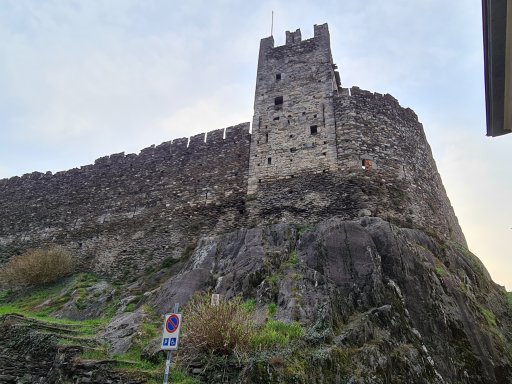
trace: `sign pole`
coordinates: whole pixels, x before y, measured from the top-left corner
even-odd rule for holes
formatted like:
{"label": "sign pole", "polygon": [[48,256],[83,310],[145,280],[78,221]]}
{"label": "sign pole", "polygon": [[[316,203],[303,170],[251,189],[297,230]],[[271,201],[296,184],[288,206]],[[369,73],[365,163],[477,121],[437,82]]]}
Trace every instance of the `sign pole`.
{"label": "sign pole", "polygon": [[[165,367],[165,371],[164,375],[163,384],[168,384],[169,373],[172,363],[172,350],[167,350],[167,353]],[[179,310],[179,303],[175,303],[173,313],[177,314]]]}

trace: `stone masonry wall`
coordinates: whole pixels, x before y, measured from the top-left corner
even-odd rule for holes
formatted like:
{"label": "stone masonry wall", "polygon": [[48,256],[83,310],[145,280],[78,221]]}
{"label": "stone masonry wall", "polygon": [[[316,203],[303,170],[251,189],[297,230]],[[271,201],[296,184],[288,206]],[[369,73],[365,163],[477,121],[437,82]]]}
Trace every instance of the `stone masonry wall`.
{"label": "stone masonry wall", "polygon": [[49,243],[58,243],[66,245],[85,258],[98,270],[115,274],[117,269],[138,271],[158,263],[167,256],[179,257],[184,248],[200,233],[220,231],[242,224],[245,216],[244,200],[247,192],[248,161],[250,140],[249,122],[235,126],[210,132],[198,135],[188,138],[177,139],[144,149],[138,155],[121,153],[97,159],[95,164],[54,174],[33,173],[0,181],[0,261],[33,246]]}
{"label": "stone masonry wall", "polygon": [[85,265],[97,271],[119,277],[138,276],[148,268],[157,268],[165,257],[178,258],[188,252],[200,236],[213,235],[235,228],[279,222],[286,222],[304,226],[334,216],[350,219],[360,216],[378,216],[405,226],[424,228],[442,238],[452,238],[465,246],[465,239],[445,191],[421,125],[413,111],[400,106],[392,96],[376,94],[356,88],[342,89],[331,56],[328,26],[315,26],[314,38],[302,41],[300,31],[287,32],[286,46],[274,47],[273,37],[261,40],[255,100],[255,112],[251,134],[247,123],[186,138],[178,139],[143,149],[139,155],[122,153],[100,158],[94,164],[54,174],[33,173],[0,181],[0,264],[29,248],[55,242],[71,248]]}
{"label": "stone masonry wall", "polygon": [[[347,89],[340,92],[340,96],[334,99],[338,159],[341,173],[362,172],[368,174],[375,178],[380,178],[383,184],[400,186],[404,197],[403,205],[392,207],[395,212],[392,216],[396,217],[410,225],[429,228],[438,233],[447,235],[466,245],[465,239],[445,190],[422,126],[418,121],[417,115],[411,109],[401,107],[396,99],[389,94],[383,95],[362,90],[357,87],[352,87],[349,94]],[[364,160],[369,160],[371,169],[363,169]]]}
{"label": "stone masonry wall", "polygon": [[331,53],[328,26],[324,25],[315,25],[314,37],[302,42],[300,30],[286,33],[286,45],[275,47],[273,37],[262,39],[260,47],[255,95],[253,127],[253,140],[251,146],[249,189],[250,194],[256,191],[259,184],[278,179],[295,177],[301,173],[313,173],[336,169],[335,130],[332,96],[337,87]]}
{"label": "stone masonry wall", "polygon": [[[337,171],[326,170],[318,174],[299,175],[293,178],[270,181],[259,184],[257,193],[248,205],[252,223],[294,222],[300,225],[312,224],[326,217],[339,216],[345,219],[352,219],[362,215],[372,215],[399,222],[402,226],[424,228],[442,238],[451,238],[464,245],[466,241],[445,191],[421,125],[412,109],[401,107],[393,96],[376,94],[353,87],[350,92],[345,88],[333,99],[336,122]],[[363,160],[370,161],[363,168]]]}

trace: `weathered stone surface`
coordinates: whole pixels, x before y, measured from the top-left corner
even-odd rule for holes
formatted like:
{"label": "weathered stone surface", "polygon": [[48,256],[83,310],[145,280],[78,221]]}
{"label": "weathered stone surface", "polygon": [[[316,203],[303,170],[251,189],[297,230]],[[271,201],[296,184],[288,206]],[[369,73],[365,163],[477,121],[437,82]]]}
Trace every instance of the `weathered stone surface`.
{"label": "weathered stone surface", "polygon": [[[195,291],[211,289],[225,297],[256,298],[256,320],[263,322],[269,318],[268,304],[276,305],[275,319],[299,322],[310,331],[298,356],[289,355],[261,358],[241,366],[239,361],[225,361],[223,373],[199,364],[189,367],[206,382],[283,383],[512,383],[512,313],[502,288],[493,283],[483,265],[465,249],[465,239],[443,187],[421,124],[412,110],[401,107],[392,96],[373,93],[356,88],[342,89],[331,56],[327,25],[319,25],[313,38],[302,41],[300,30],[287,33],[286,46],[274,47],[272,37],[261,41],[252,135],[247,123],[143,149],[139,155],[116,154],[99,159],[93,164],[53,175],[38,173],[0,180],[0,263],[30,247],[59,242],[79,256],[79,267],[114,277],[128,288],[120,309],[124,311],[135,295],[161,312],[168,312],[176,302],[185,305]],[[28,332],[22,320],[5,317],[0,322],[0,377],[7,381],[50,382],[132,382],[111,370],[110,362],[75,360],[79,347],[57,348],[58,332]],[[127,351],[145,315],[141,310],[116,315],[102,336],[111,343],[111,354]],[[60,315],[82,319],[98,314],[108,301],[110,287],[100,283],[87,294],[98,299],[84,307],[77,293]],[[294,360],[297,373],[283,369],[283,358]],[[143,353],[151,359],[158,355],[153,344]],[[181,260],[169,268],[163,268],[169,257]]]}
{"label": "weathered stone surface", "polygon": [[105,339],[109,344],[109,354],[114,355],[126,352],[132,344],[132,341],[145,316],[142,310],[137,310],[133,312],[122,313],[114,317],[107,326],[101,337]]}
{"label": "weathered stone surface", "polygon": [[[343,375],[354,382],[365,382],[371,377],[385,378],[397,383],[511,383],[512,362],[507,350],[512,334],[511,307],[507,304],[503,289],[492,282],[483,265],[460,245],[433,237],[417,229],[401,228],[379,218],[364,217],[354,221],[333,218],[322,222],[300,235],[294,226],[286,224],[240,230],[224,235],[202,239],[182,273],[170,279],[164,290],[151,300],[162,308],[170,308],[173,300],[166,301],[166,297],[181,297],[183,305],[197,288],[210,289],[228,298],[236,295],[255,297],[259,307],[274,302],[278,304],[276,318],[285,321],[298,320],[311,331],[313,339],[329,348],[340,348],[351,351],[347,363],[352,371]],[[317,378],[322,374],[313,369],[305,382],[328,383]],[[486,323],[483,310],[491,312],[496,319],[496,324]],[[259,382],[247,370],[242,382]],[[299,261],[290,262],[295,253]],[[187,281],[187,286],[177,283]]]}
{"label": "weathered stone surface", "polygon": [[254,107],[253,129],[249,167],[248,194],[256,193],[259,184],[275,180],[294,177],[301,173],[312,173],[336,170],[337,166],[336,139],[333,97],[338,95],[338,85],[336,81],[330,46],[330,39],[327,24],[314,26],[314,38],[301,40],[300,29],[293,33],[296,39],[288,40],[284,46],[274,47],[273,36],[261,40],[259,56]]}
{"label": "weathered stone surface", "polygon": [[[305,40],[299,39],[300,31],[285,46],[275,47],[272,38],[262,39],[256,88],[255,109],[251,135],[247,123],[169,142],[143,149],[139,155],[116,154],[98,159],[94,164],[54,174],[33,173],[0,181],[0,263],[29,248],[51,243],[63,244],[80,257],[81,266],[125,281],[141,276],[149,269],[159,268],[166,257],[181,258],[187,248],[201,237],[220,234],[240,227],[281,222],[300,224],[312,224],[336,215],[351,219],[370,214],[434,232],[439,236],[465,244],[465,240],[442,184],[421,124],[412,110],[400,106],[392,96],[373,93],[356,88],[341,89],[331,56],[327,24],[315,26],[315,37]],[[275,105],[275,98],[283,96],[283,104]]]}
{"label": "weathered stone surface", "polygon": [[39,321],[17,316],[9,315],[0,317],[0,383],[27,383],[48,384],[57,383],[126,384],[140,384],[142,381],[131,378],[117,371],[113,361],[87,361],[76,358],[83,350],[83,346],[58,346],[59,338],[73,331],[65,326],[53,327]]}
{"label": "weathered stone surface", "polygon": [[71,299],[58,311],[53,313],[52,316],[76,320],[81,320],[99,318],[113,297],[115,290],[110,284],[105,281],[100,281],[91,287],[85,288],[83,293],[78,290],[71,292]]}

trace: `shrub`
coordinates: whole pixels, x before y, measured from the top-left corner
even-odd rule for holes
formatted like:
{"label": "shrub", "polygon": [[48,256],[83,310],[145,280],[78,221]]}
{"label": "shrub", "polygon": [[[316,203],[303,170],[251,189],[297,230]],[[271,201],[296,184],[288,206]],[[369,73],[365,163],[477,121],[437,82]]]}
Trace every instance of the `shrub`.
{"label": "shrub", "polygon": [[71,273],[74,268],[74,262],[72,256],[64,248],[55,246],[49,248],[30,250],[21,255],[12,257],[0,270],[0,283],[12,287],[18,287],[36,285],[41,285],[53,282]]}
{"label": "shrub", "polygon": [[185,353],[193,358],[198,353],[214,354],[223,356],[227,356],[234,352],[246,351],[249,347],[254,328],[250,313],[245,309],[241,298],[237,297],[227,301],[221,300],[217,306],[210,306],[210,295],[207,293],[196,293],[186,307],[183,320]]}

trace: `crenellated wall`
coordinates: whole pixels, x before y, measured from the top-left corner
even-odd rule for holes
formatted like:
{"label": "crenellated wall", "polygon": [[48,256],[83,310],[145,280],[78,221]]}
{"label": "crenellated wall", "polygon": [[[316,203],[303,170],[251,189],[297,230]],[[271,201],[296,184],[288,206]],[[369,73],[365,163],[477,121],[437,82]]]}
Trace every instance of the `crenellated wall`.
{"label": "crenellated wall", "polygon": [[53,242],[65,244],[72,247],[80,254],[94,260],[95,267],[111,271],[121,259],[143,259],[132,268],[141,269],[168,256],[178,257],[188,243],[187,237],[203,232],[211,232],[231,228],[245,216],[244,201],[247,189],[247,177],[250,136],[248,122],[232,127],[213,131],[203,134],[180,139],[143,149],[138,155],[121,153],[97,159],[94,164],[54,174],[33,173],[0,181],[0,258],[4,260],[28,247]]}
{"label": "crenellated wall", "polygon": [[315,26],[315,37],[302,41],[300,30],[287,32],[286,45],[275,48],[272,36],[261,40],[252,135],[248,123],[167,142],[144,149],[137,155],[120,153],[98,159],[94,164],[54,174],[33,173],[0,181],[0,263],[28,248],[50,243],[62,244],[72,249],[84,264],[97,271],[119,277],[138,276],[148,268],[158,268],[165,257],[179,258],[201,237],[240,227],[287,221],[302,226],[334,216],[350,219],[363,215],[379,216],[405,226],[424,228],[442,238],[451,238],[465,245],[465,240],[440,178],[422,127],[413,111],[402,107],[392,96],[373,93],[356,88],[342,89],[331,56],[328,26]]}

